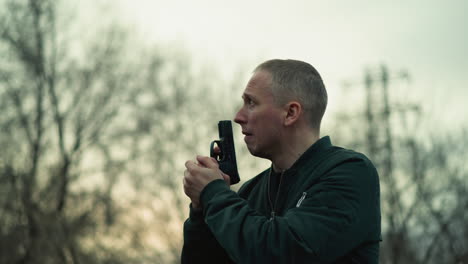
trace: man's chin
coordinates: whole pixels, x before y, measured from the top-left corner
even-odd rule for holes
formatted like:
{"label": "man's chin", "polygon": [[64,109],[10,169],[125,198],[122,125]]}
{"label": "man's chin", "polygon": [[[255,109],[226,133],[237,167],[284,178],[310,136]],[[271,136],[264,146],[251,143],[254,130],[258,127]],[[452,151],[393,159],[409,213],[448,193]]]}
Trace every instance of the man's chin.
{"label": "man's chin", "polygon": [[256,157],[268,159],[267,155],[264,155],[266,154],[252,147],[249,147],[247,144],[248,151],[249,149],[250,154]]}
{"label": "man's chin", "polygon": [[257,152],[256,152],[255,148],[252,147],[247,144],[247,148],[251,155],[256,156],[257,156]]}

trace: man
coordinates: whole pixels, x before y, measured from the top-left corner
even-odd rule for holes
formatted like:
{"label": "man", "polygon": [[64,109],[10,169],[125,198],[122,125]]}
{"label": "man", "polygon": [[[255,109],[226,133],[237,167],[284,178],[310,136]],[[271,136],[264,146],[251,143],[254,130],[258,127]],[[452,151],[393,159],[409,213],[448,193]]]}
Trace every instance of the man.
{"label": "man", "polygon": [[196,161],[187,161],[184,176],[184,191],[191,200],[190,215],[184,225],[184,247],[182,253],[182,263],[378,263],[379,242],[381,238],[380,229],[380,204],[378,175],[373,165],[363,154],[333,146],[329,137],[320,137],[320,125],[327,103],[327,94],[319,73],[310,65],[304,62],[292,60],[271,60],[263,63],[256,68],[242,95],[244,103],[233,120],[241,125],[245,143],[252,155],[271,160],[271,167],[245,183],[237,193],[229,189],[229,177],[221,172],[216,161],[208,157],[197,156]]}

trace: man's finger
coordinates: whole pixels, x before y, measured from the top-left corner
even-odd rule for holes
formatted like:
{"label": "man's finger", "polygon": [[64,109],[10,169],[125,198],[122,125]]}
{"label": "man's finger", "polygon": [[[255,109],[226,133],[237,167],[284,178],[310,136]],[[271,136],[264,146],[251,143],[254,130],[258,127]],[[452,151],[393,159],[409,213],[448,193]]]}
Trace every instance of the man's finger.
{"label": "man's finger", "polygon": [[186,160],[185,167],[188,169],[186,170],[192,171],[200,166],[198,165],[194,162],[195,161],[189,160],[187,162]]}
{"label": "man's finger", "polygon": [[219,167],[217,162],[213,159],[209,157],[203,156],[197,156],[197,161],[203,166],[208,168],[217,169]]}
{"label": "man's finger", "polygon": [[223,178],[225,182],[229,185],[231,185],[231,183],[230,176],[228,174],[222,173]]}
{"label": "man's finger", "polygon": [[216,154],[220,154],[221,152],[221,148],[220,150],[219,146],[215,146],[213,149]]}
{"label": "man's finger", "polygon": [[190,174],[190,173],[187,168],[184,172],[184,180],[185,182],[186,178],[188,178]]}

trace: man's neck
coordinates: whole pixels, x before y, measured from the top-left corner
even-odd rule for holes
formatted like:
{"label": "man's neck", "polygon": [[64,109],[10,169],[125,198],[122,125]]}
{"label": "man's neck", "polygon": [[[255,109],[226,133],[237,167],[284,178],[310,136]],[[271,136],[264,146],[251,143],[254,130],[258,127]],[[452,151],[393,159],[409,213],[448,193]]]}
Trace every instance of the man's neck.
{"label": "man's neck", "polygon": [[[290,168],[309,147],[316,142],[319,138],[319,133],[307,133],[306,135],[298,136],[293,136],[288,140],[282,144],[280,150],[276,156],[271,159],[274,172],[281,172],[286,170]],[[295,139],[297,140],[291,140],[291,138]]]}

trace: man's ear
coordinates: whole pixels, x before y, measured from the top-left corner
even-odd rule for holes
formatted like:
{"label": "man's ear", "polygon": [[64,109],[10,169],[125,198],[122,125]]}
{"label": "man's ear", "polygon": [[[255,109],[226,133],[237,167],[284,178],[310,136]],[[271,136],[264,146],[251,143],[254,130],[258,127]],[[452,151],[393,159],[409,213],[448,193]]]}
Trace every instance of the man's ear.
{"label": "man's ear", "polygon": [[286,117],[285,115],[284,125],[286,126],[290,126],[296,123],[302,113],[302,106],[299,102],[295,101],[291,101],[284,106],[286,111]]}

